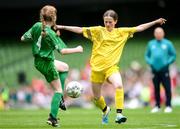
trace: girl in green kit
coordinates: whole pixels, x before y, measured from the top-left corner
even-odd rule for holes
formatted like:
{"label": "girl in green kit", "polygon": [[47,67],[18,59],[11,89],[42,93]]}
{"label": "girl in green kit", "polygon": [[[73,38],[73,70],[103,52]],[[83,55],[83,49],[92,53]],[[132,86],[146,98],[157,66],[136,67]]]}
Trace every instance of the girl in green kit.
{"label": "girl in green kit", "polygon": [[80,46],[75,47],[77,48],[66,48],[66,46],[63,41],[59,38],[58,31],[56,33],[52,28],[56,29],[57,11],[55,7],[49,5],[45,5],[40,11],[40,22],[35,23],[21,38],[21,41],[32,41],[32,50],[34,58],[34,64],[37,70],[41,72],[43,74],[54,90],[54,95],[52,99],[51,105],[51,109],[47,123],[53,126],[58,126],[57,116],[60,104],[62,103],[63,99],[64,82],[67,76],[67,73],[69,68],[67,64],[63,62],[56,60],[55,59],[54,52],[55,48],[59,53],[64,54],[83,52],[83,48]]}

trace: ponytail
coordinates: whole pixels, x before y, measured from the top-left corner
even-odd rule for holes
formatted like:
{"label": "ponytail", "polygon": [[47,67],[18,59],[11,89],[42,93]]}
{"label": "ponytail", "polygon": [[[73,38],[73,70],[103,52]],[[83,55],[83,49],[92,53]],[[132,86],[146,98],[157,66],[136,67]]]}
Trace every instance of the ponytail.
{"label": "ponytail", "polygon": [[43,18],[41,22],[42,22],[42,32],[41,33],[42,37],[45,37],[46,35],[45,28],[46,24],[44,20]]}

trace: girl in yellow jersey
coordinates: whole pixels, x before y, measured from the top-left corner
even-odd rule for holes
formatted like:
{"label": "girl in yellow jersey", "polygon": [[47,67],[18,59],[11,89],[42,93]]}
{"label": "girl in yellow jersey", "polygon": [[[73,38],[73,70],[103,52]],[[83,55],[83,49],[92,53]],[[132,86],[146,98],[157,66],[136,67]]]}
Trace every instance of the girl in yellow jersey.
{"label": "girl in yellow jersey", "polygon": [[57,25],[57,29],[62,29],[76,33],[83,34],[83,36],[91,40],[93,43],[92,53],[90,62],[92,71],[91,73],[92,91],[93,91],[95,104],[101,109],[103,113],[102,120],[102,124],[104,124],[108,123],[108,115],[110,111],[110,107],[107,106],[103,96],[101,95],[101,91],[102,85],[104,81],[107,81],[112,84],[115,88],[116,89],[115,94],[115,103],[117,115],[115,121],[115,122],[120,124],[121,123],[126,121],[127,119],[122,113],[122,111],[124,107],[124,94],[122,81],[121,76],[119,72],[119,68],[117,65],[119,61],[125,44],[130,37],[133,37],[134,32],[140,32],[145,30],[156,24],[164,24],[166,20],[162,18],[160,18],[151,22],[139,25],[140,26],[133,27],[129,27],[115,28],[115,26],[118,20],[118,16],[116,12],[113,10],[108,10],[104,13],[103,18],[105,27],[100,26],[88,27],[65,26],[61,25]]}

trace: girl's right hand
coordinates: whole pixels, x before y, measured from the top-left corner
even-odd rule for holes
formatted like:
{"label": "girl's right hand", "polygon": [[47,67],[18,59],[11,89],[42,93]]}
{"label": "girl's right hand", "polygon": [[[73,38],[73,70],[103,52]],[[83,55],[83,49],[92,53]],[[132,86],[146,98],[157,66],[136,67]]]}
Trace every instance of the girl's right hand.
{"label": "girl's right hand", "polygon": [[79,52],[83,52],[83,47],[80,45],[76,47],[77,51]]}

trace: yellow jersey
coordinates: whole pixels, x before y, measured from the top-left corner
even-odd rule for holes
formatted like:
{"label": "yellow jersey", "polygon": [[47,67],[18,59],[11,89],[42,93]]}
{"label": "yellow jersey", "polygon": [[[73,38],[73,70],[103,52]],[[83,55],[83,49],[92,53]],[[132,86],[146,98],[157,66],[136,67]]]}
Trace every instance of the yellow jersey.
{"label": "yellow jersey", "polygon": [[90,62],[92,70],[95,71],[101,71],[106,69],[114,65],[117,65],[119,61],[125,44],[128,38],[133,37],[133,35],[136,31],[136,27],[127,27],[115,28],[110,32],[104,27],[100,26],[96,26],[94,27],[83,27],[83,36],[91,40],[93,43],[92,53]]}

